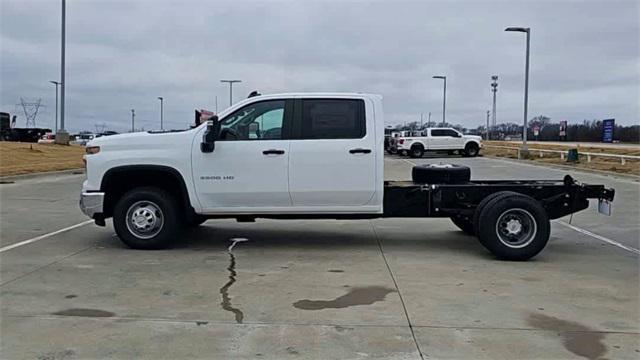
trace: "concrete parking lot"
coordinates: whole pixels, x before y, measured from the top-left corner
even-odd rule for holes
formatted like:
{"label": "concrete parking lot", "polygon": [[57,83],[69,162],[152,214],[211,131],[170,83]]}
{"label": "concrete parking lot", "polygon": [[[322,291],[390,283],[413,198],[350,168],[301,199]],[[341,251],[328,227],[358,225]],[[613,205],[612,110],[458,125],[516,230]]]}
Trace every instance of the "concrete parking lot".
{"label": "concrete parking lot", "polygon": [[[83,175],[61,175],[33,178],[0,185],[1,204],[0,303],[0,357],[4,359],[180,359],[187,358],[210,359],[245,358],[268,359],[404,359],[437,358],[468,359],[554,359],[579,358],[637,359],[640,355],[640,286],[638,249],[640,238],[640,183],[631,179],[576,172],[571,175],[586,183],[603,183],[617,190],[612,218],[595,214],[595,205],[581,213],[553,222],[550,244],[532,262],[497,262],[475,239],[459,231],[448,219],[411,219],[284,221],[259,220],[255,223],[237,223],[231,220],[210,220],[198,229],[186,232],[173,250],[137,251],[124,248],[109,224],[105,229],[91,224],[79,211],[76,204]],[[502,160],[483,158],[441,158],[405,159],[390,156],[385,161],[387,179],[409,179],[412,164],[443,161],[469,165],[475,179],[508,179],[561,178],[567,171]]]}

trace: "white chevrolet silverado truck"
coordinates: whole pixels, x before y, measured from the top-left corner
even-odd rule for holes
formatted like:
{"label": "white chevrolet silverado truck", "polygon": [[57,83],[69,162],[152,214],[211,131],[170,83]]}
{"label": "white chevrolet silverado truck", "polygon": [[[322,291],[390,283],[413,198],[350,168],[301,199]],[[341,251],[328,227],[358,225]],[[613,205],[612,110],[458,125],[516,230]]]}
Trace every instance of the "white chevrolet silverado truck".
{"label": "white chevrolet silverado truck", "polygon": [[367,219],[383,217],[434,217],[449,218],[464,232],[476,236],[485,247],[499,258],[513,260],[526,260],[539,253],[549,240],[550,220],[585,209],[593,197],[606,206],[613,200],[614,190],[603,186],[581,184],[568,176],[561,180],[471,181],[469,167],[439,164],[416,166],[412,169],[412,181],[387,181],[383,179],[384,153],[384,117],[381,97],[376,95],[327,93],[297,93],[252,97],[236,104],[212,119],[189,130],[168,132],[143,132],[96,138],[87,145],[85,154],[87,178],[82,187],[80,209],[103,227],[107,218],[113,218],[113,225],[118,236],[128,246],[138,249],[161,249],[180,239],[181,229],[197,226],[211,218],[234,218],[240,221],[253,221],[257,218],[293,219]]}
{"label": "white chevrolet silverado truck", "polygon": [[397,139],[397,152],[403,155],[408,155],[414,158],[419,158],[423,156],[425,152],[445,152],[452,153],[457,151],[465,156],[474,157],[478,155],[482,145],[482,137],[473,135],[464,135],[458,131],[452,128],[427,128],[422,133],[423,136],[409,137],[401,137]]}

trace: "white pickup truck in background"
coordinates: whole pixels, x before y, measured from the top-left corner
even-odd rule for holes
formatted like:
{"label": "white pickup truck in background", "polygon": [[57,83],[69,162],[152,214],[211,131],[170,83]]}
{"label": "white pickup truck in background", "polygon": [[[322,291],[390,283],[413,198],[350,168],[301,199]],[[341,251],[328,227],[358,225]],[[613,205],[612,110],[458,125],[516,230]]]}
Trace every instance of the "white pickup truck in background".
{"label": "white pickup truck in background", "polygon": [[[289,219],[368,219],[384,217],[434,217],[449,218],[466,233],[476,236],[487,249],[501,259],[525,260],[534,256],[544,248],[549,238],[550,220],[586,209],[591,198],[613,201],[614,191],[601,185],[578,184],[569,175],[562,180],[500,181],[470,180],[470,168],[458,165],[436,164],[416,166],[412,169],[412,181],[384,181],[384,116],[381,96],[364,94],[318,93],[295,93],[252,97],[234,105],[205,123],[184,131],[152,131],[107,136],[94,139],[86,147],[86,180],[83,184],[80,202],[80,209],[102,227],[110,217],[118,237],[130,247],[138,249],[159,249],[179,240],[181,228],[198,226],[210,218],[232,218],[249,223],[258,218]],[[460,148],[476,155],[480,145],[478,139],[460,137]],[[438,145],[427,142],[425,148]]]}
{"label": "white pickup truck in background", "polygon": [[452,128],[428,128],[422,131],[422,136],[406,137],[400,137],[396,139],[397,152],[402,155],[407,155],[414,158],[419,158],[423,156],[425,152],[434,151],[452,154],[456,151],[465,156],[474,157],[478,155],[482,145],[482,137],[473,135],[464,135],[458,131]]}

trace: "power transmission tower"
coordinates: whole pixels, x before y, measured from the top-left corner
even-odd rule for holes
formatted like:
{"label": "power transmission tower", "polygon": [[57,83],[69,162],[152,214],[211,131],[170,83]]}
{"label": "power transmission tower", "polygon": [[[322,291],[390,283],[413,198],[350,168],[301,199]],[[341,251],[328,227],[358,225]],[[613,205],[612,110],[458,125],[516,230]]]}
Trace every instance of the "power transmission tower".
{"label": "power transmission tower", "polygon": [[36,128],[36,118],[39,110],[42,105],[41,102],[41,97],[35,101],[26,101],[22,98],[19,99],[21,100],[20,104],[24,112],[26,120],[26,127],[29,128],[31,127]]}
{"label": "power transmission tower", "polygon": [[106,123],[101,123],[103,124],[94,124],[96,132],[97,133],[104,133],[107,127]]}

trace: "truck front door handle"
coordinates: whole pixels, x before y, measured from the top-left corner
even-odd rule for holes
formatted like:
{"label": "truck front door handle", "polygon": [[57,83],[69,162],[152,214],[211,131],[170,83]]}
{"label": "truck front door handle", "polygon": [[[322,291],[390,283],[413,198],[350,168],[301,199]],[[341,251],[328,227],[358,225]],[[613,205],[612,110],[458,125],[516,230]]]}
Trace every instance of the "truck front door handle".
{"label": "truck front door handle", "polygon": [[283,150],[274,149],[270,149],[268,150],[264,150],[262,153],[265,155],[281,155],[285,153],[285,151]]}
{"label": "truck front door handle", "polygon": [[371,153],[371,151],[370,149],[356,148],[357,149],[353,149],[349,150],[349,153],[353,154],[360,153],[366,154]]}

